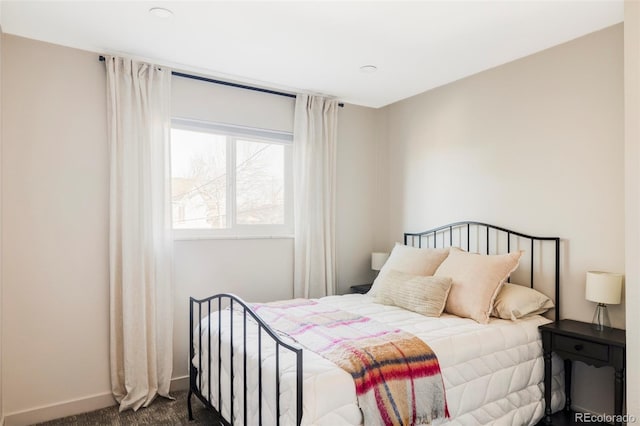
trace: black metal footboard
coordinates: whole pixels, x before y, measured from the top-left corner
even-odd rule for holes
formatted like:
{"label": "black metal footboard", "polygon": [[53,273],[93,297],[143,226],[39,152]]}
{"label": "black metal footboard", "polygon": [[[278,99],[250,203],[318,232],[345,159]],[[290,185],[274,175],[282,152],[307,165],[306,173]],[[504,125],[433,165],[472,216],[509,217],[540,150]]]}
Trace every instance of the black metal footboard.
{"label": "black metal footboard", "polygon": [[[300,426],[302,417],[303,383],[302,349],[295,347],[284,341],[240,298],[232,294],[220,294],[199,300],[190,297],[190,381],[188,399],[189,420],[193,420],[191,398],[194,394],[207,407],[212,410],[223,425],[236,425],[235,410],[242,409],[243,424],[248,426],[248,410],[250,406],[258,412],[258,424],[263,425],[263,395],[275,395],[276,407],[276,424],[280,426],[281,364],[281,350],[290,351],[295,357],[295,380],[296,424]],[[275,389],[263,389],[264,382],[263,359],[264,338],[270,344],[275,346]],[[247,351],[257,349],[257,371],[248,371]],[[257,374],[257,395],[252,396],[248,395],[247,376]],[[243,377],[241,389],[234,389],[234,377],[239,373]],[[257,331],[257,341],[248,341],[248,327]],[[227,419],[223,414],[223,399],[225,394],[229,397]],[[223,384],[223,364],[228,366],[228,382]],[[241,372],[235,371],[234,363],[241,360]],[[223,342],[222,334],[228,335],[229,342]],[[213,384],[217,384],[217,393],[212,395]],[[203,336],[202,328],[206,325],[208,332]],[[203,380],[207,390],[203,392]],[[206,347],[206,357],[202,352]],[[193,344],[197,344],[197,352]]]}

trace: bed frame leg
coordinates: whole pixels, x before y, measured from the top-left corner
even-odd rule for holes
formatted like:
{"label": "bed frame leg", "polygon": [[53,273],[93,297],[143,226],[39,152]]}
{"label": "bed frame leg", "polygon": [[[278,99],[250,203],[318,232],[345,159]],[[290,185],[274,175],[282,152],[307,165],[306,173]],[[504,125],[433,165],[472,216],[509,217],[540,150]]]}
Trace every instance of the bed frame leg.
{"label": "bed frame leg", "polygon": [[187,396],[188,416],[189,421],[193,421],[194,420],[193,415],[191,398],[193,393],[191,389],[189,389],[188,396]]}

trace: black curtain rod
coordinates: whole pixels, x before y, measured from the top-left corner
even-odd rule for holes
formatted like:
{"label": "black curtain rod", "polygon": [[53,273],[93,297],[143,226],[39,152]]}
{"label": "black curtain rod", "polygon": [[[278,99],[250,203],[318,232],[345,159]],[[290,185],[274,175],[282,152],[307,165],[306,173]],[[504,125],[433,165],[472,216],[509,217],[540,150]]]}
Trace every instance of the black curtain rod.
{"label": "black curtain rod", "polygon": [[[236,83],[214,79],[209,78],[175,71],[172,71],[172,75],[175,76],[192,79],[200,81],[228,86],[238,88],[271,94],[281,96],[292,98],[296,98],[296,95],[294,94],[283,92],[257,87]],[[100,62],[104,62],[106,58],[102,55],[98,57]],[[344,107],[344,103],[339,103],[338,106],[340,107]]]}

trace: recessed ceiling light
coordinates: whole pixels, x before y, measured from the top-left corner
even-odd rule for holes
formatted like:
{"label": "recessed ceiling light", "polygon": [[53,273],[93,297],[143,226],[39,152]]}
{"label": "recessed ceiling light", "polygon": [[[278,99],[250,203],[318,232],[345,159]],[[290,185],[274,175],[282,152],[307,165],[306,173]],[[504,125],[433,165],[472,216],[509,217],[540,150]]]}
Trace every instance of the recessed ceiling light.
{"label": "recessed ceiling light", "polygon": [[377,66],[373,65],[365,65],[360,67],[360,71],[364,73],[373,73],[377,71]]}
{"label": "recessed ceiling light", "polygon": [[154,7],[150,9],[149,8],[149,13],[153,16],[157,18],[165,19],[170,18],[173,14],[174,13],[170,10],[165,8],[158,7]]}

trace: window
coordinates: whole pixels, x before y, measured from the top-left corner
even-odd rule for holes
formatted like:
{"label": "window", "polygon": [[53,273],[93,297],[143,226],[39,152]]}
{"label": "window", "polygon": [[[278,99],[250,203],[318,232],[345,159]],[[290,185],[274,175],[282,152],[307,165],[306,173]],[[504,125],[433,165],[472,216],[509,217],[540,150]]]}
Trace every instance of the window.
{"label": "window", "polygon": [[282,236],[292,234],[292,206],[291,149],[292,135],[288,133],[220,124],[174,119],[171,132],[172,203],[173,227],[178,238],[202,238],[218,236]]}

